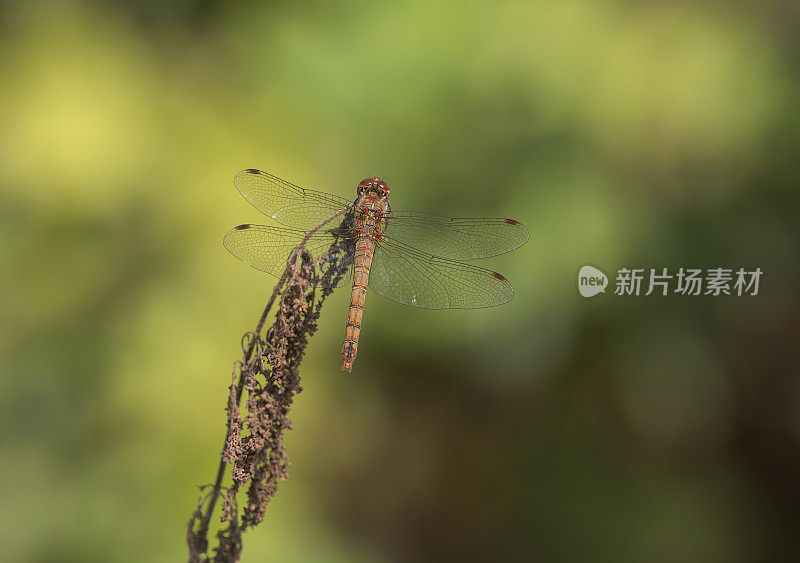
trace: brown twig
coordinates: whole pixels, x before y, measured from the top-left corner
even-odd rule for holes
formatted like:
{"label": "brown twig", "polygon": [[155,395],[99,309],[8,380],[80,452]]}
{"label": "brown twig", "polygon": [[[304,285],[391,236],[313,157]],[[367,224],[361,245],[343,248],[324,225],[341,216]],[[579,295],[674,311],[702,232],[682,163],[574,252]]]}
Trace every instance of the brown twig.
{"label": "brown twig", "polygon": [[[190,562],[211,562],[208,552],[208,533],[213,512],[224,488],[222,484],[226,467],[232,465],[232,485],[226,489],[221,520],[229,525],[217,532],[218,544],[214,549],[214,562],[238,561],[242,549],[241,536],[242,530],[262,522],[266,504],[277,490],[277,480],[287,478],[289,463],[283,448],[283,431],[292,427],[287,414],[294,395],[300,392],[299,366],[309,337],[314,333],[322,304],[342,275],[338,260],[327,262],[327,271],[321,276],[316,274],[317,264],[304,246],[320,228],[351,209],[345,208],[328,218],[309,232],[288,258],[286,267],[274,289],[254,329],[243,336],[243,359],[236,362],[228,395],[226,434],[215,480],[210,492],[200,499],[188,525],[187,538]],[[236,495],[242,486],[249,483],[248,500],[240,518]],[[281,296],[279,309],[263,340],[260,335],[277,297]],[[333,244],[327,253],[335,256],[347,242],[335,233]],[[247,415],[242,419],[239,410],[245,388],[249,392],[246,404]],[[316,290],[322,281],[322,295],[317,299]],[[338,232],[347,232],[342,227],[348,219],[349,212]]]}

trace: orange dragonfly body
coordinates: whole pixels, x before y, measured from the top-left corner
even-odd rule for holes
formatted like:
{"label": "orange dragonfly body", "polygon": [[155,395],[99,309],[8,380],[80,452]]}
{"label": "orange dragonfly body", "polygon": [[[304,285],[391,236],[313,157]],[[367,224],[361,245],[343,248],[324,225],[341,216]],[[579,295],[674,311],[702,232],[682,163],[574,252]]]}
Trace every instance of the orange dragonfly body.
{"label": "orange dragonfly body", "polygon": [[322,192],[302,188],[263,171],[248,169],[236,175],[234,182],[240,193],[260,211],[292,229],[246,224],[234,228],[225,235],[223,243],[229,251],[255,268],[279,277],[283,274],[288,256],[304,239],[306,249],[329,268],[319,282],[330,288],[352,285],[350,305],[342,354],[342,369],[350,372],[356,355],[367,289],[401,304],[427,309],[478,308],[500,305],[513,299],[513,288],[505,277],[496,272],[470,264],[465,261],[495,256],[517,248],[529,240],[528,230],[517,221],[503,218],[451,218],[416,212],[393,212],[389,204],[389,186],[377,176],[358,183],[355,201]]}

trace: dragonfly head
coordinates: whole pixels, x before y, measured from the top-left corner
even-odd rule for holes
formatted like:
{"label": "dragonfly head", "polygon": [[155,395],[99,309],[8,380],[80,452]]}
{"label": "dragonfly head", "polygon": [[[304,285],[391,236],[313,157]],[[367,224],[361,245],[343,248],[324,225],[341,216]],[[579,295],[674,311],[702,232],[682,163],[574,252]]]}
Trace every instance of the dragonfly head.
{"label": "dragonfly head", "polygon": [[357,187],[357,193],[359,196],[365,193],[373,192],[380,197],[388,197],[390,190],[389,186],[381,179],[377,177],[373,177],[362,180]]}

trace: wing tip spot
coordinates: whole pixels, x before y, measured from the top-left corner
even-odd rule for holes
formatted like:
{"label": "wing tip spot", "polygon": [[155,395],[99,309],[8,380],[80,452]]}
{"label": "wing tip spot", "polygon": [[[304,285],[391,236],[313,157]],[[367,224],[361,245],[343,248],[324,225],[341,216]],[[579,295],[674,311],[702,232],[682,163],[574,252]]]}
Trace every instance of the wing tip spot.
{"label": "wing tip spot", "polygon": [[512,219],[507,218],[503,221],[505,221],[505,223],[516,226],[520,225],[521,224],[517,221]]}
{"label": "wing tip spot", "polygon": [[257,169],[247,169],[243,171],[250,174],[261,174],[261,171]]}
{"label": "wing tip spot", "polygon": [[499,273],[495,272],[492,272],[492,275],[496,278],[504,282],[506,282],[509,280]]}
{"label": "wing tip spot", "polygon": [[245,230],[251,228],[251,225],[249,224],[242,224],[235,227],[235,230]]}

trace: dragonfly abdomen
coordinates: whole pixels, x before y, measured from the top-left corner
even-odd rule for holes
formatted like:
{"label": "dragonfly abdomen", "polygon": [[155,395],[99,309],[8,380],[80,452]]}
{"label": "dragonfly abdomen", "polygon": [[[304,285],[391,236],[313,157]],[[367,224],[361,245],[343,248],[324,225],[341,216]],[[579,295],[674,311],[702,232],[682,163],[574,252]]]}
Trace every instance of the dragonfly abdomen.
{"label": "dragonfly abdomen", "polygon": [[352,371],[352,366],[356,356],[366,294],[366,290],[376,243],[370,237],[365,236],[359,239],[356,245],[354,279],[347,322],[345,339],[342,352],[343,359],[342,370]]}

